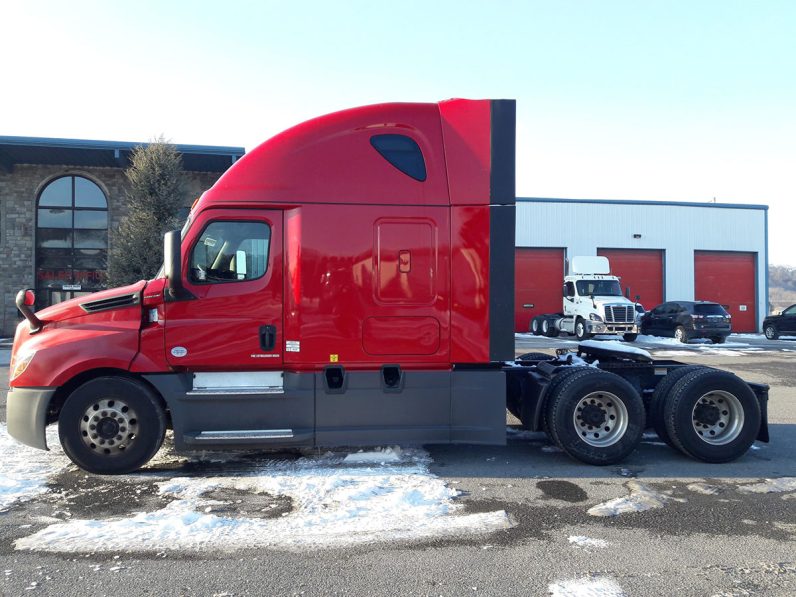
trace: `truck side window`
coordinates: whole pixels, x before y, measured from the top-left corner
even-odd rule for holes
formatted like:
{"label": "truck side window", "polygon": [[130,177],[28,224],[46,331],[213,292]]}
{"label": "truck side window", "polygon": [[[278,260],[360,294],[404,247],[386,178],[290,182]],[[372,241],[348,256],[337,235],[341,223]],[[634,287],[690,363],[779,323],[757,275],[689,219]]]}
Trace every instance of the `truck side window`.
{"label": "truck side window", "polygon": [[191,254],[189,278],[192,282],[200,284],[254,280],[263,276],[267,269],[270,235],[270,228],[267,224],[260,222],[232,221],[214,221],[207,225],[194,247]]}
{"label": "truck side window", "polygon": [[415,141],[408,136],[396,134],[373,135],[370,139],[371,145],[391,164],[400,171],[414,179],[421,182],[425,181],[427,176],[425,164],[421,149]]}

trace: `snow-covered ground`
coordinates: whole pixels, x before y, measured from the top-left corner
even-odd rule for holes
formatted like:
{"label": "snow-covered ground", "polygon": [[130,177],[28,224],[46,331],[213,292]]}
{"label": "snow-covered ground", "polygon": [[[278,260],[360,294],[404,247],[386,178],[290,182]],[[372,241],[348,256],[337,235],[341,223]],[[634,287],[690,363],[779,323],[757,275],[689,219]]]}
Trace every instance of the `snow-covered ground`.
{"label": "snow-covered ground", "polygon": [[[52,524],[16,542],[16,549],[67,552],[202,550],[231,551],[242,548],[267,548],[291,550],[334,548],[380,541],[413,540],[484,534],[513,526],[504,510],[467,515],[455,498],[459,493],[429,471],[430,458],[427,452],[416,449],[384,448],[368,452],[332,453],[292,460],[267,459],[234,461],[235,455],[220,455],[229,460],[231,473],[212,476],[174,476],[173,472],[155,472],[157,491],[167,504],[151,511],[135,512],[123,517],[69,520]],[[62,453],[50,454],[21,446],[9,438],[3,427],[0,442],[4,455],[0,472],[0,484],[5,506],[47,491],[46,482],[68,465]],[[152,473],[113,478],[115,483],[152,483]],[[160,466],[176,462],[178,472],[185,459],[165,452],[154,461]],[[290,505],[286,510],[269,517],[268,511],[275,507],[275,497]],[[234,506],[241,496],[255,512],[242,512]],[[57,447],[57,436],[49,439]]]}

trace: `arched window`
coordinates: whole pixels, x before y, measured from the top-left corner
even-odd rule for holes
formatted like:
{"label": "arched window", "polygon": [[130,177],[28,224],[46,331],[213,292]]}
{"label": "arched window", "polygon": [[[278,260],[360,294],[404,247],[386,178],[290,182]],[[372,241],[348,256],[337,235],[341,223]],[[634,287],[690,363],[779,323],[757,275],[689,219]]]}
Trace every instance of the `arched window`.
{"label": "arched window", "polygon": [[93,181],[80,176],[65,176],[53,180],[42,191],[37,202],[36,253],[36,274],[37,306],[42,307],[51,305],[67,299],[97,291],[105,287],[108,238],[108,213],[106,195]]}

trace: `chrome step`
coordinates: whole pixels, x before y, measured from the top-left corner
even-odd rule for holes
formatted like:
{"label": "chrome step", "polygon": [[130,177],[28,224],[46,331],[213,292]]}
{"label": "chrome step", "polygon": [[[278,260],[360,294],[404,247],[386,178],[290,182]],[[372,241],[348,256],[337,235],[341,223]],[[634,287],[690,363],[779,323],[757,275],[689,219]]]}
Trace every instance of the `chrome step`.
{"label": "chrome step", "polygon": [[270,429],[266,430],[238,430],[216,431],[203,431],[193,437],[193,440],[199,442],[211,442],[241,440],[258,440],[281,439],[290,439],[294,437],[293,429]]}

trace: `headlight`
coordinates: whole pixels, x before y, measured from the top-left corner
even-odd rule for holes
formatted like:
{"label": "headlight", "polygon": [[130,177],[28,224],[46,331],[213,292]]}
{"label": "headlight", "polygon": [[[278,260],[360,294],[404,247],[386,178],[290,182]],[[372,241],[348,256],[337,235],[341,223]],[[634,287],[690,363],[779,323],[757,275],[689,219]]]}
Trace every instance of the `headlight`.
{"label": "headlight", "polygon": [[595,321],[602,322],[603,320],[603,318],[601,316],[594,313],[591,313],[589,316],[590,320]]}
{"label": "headlight", "polygon": [[10,364],[10,381],[12,381],[21,375],[27,368],[37,351],[33,350],[31,351],[26,351],[19,354],[15,355]]}

